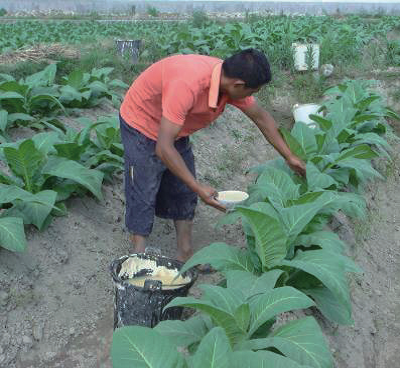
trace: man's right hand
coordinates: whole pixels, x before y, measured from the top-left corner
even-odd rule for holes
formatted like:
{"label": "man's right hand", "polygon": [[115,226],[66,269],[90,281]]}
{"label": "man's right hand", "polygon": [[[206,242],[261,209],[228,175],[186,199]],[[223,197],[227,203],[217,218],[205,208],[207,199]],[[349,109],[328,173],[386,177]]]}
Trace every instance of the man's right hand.
{"label": "man's right hand", "polygon": [[226,212],[226,207],[216,200],[218,193],[216,190],[211,187],[205,185],[199,184],[199,186],[196,191],[203,202],[223,212]]}

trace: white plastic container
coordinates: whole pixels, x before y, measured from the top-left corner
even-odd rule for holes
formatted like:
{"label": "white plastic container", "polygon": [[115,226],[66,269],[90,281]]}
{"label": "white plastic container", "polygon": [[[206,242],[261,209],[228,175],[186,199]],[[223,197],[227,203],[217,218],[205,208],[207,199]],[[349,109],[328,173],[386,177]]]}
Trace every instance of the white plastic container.
{"label": "white plastic container", "polygon": [[218,194],[217,201],[224,205],[227,209],[231,209],[236,205],[242,204],[249,196],[246,192],[238,191],[219,191]]}
{"label": "white plastic container", "polygon": [[293,107],[293,114],[295,122],[302,122],[306,124],[312,128],[318,127],[317,123],[310,119],[309,116],[311,114],[320,115],[318,116],[323,116],[322,112],[318,113],[318,111],[321,106],[317,104],[295,104]]}
{"label": "white plastic container", "polygon": [[313,70],[317,70],[319,66],[319,59],[320,49],[318,44],[306,44],[292,43],[293,52],[294,58],[294,63],[295,69],[299,71],[303,71],[308,70],[307,59],[306,57],[308,48],[311,47],[312,49],[312,61],[311,65]]}

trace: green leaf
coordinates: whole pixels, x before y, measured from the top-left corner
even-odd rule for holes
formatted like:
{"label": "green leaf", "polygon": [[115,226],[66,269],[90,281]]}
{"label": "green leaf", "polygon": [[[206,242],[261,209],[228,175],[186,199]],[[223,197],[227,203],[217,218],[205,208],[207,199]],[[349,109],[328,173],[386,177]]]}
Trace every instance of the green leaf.
{"label": "green leaf", "polygon": [[60,141],[59,137],[58,139],[58,134],[54,132],[42,132],[44,133],[39,133],[34,135],[32,138],[36,148],[45,155],[54,150],[54,144]]}
{"label": "green leaf", "polygon": [[382,175],[372,167],[371,163],[365,160],[353,158],[348,158],[338,162],[337,165],[343,168],[355,169],[359,178],[363,182],[371,179],[377,177],[383,180],[384,179]]}
{"label": "green leaf", "polygon": [[315,129],[311,128],[306,124],[302,122],[296,122],[291,132],[292,136],[298,141],[306,155],[309,156],[317,152],[318,148],[317,143],[315,137]]}
{"label": "green leaf", "polygon": [[55,144],[54,147],[57,151],[58,156],[66,158],[70,160],[77,161],[79,161],[82,154],[86,151],[87,147],[86,145],[79,145],[78,143],[70,142],[67,142],[63,143]]}
{"label": "green leaf", "polygon": [[26,237],[25,237],[23,220],[21,218],[9,217],[0,218],[0,246],[1,246],[11,251],[21,252],[26,249]]}
{"label": "green leaf", "polygon": [[316,368],[333,368],[333,360],[323,334],[318,324],[313,317],[307,317],[302,319],[289,322],[273,332],[272,337],[268,337],[264,339],[256,339],[250,340],[240,346],[244,349],[258,350],[270,348],[274,348],[278,350],[287,357],[301,364]]}
{"label": "green leaf", "polygon": [[59,108],[65,112],[65,108],[55,96],[47,94],[43,94],[41,95],[37,95],[33,97],[30,99],[31,109],[32,110],[34,105],[39,102],[44,101],[49,101],[55,103]]}
{"label": "green leaf", "polygon": [[329,231],[320,231],[309,234],[305,234],[298,237],[294,243],[295,247],[300,245],[308,247],[308,246],[317,245],[326,250],[336,253],[341,253],[345,248],[345,244],[339,237],[336,233]]}
{"label": "green leaf", "polygon": [[265,190],[265,197],[262,199],[268,198],[275,208],[280,207],[280,208],[285,206],[288,199],[294,199],[298,198],[299,194],[299,185],[295,184],[289,175],[285,172],[279,169],[272,167],[266,167],[261,174],[257,179],[256,183],[256,187],[260,188]]}
{"label": "green leaf", "polygon": [[24,113],[11,113],[13,114],[9,114],[8,119],[10,123],[14,123],[16,121],[22,121],[26,122],[27,121],[33,121],[36,119],[32,116]]}
{"label": "green leaf", "polygon": [[307,160],[307,156],[306,153],[301,145],[291,134],[291,133],[284,128],[279,128],[279,130],[290,149],[292,153],[293,153],[297,156],[303,160]]}
{"label": "green leaf", "polygon": [[219,327],[215,327],[207,334],[201,342],[193,358],[192,363],[193,368],[229,368],[229,358],[232,351],[229,341],[223,329]]}
{"label": "green leaf", "polygon": [[24,200],[16,204],[16,209],[22,214],[25,224],[34,224],[39,230],[43,230],[43,227],[47,218],[53,209],[56,200],[57,194],[55,191],[49,190],[45,190],[33,195],[30,200]]}
{"label": "green leaf", "polygon": [[335,294],[331,292],[328,288],[324,287],[318,287],[320,288],[307,289],[301,290],[305,293],[313,298],[318,308],[325,317],[331,321],[343,325],[350,325],[355,324],[351,317],[351,310],[346,306],[339,300],[337,298]]}
{"label": "green leaf", "polygon": [[310,307],[314,305],[313,301],[303,293],[292,287],[286,286],[284,287],[274,289],[268,293],[252,298],[250,303],[251,319],[248,336],[251,336],[261,325],[277,315],[278,314],[286,312]]}
{"label": "green leaf", "polygon": [[69,179],[78,183],[87,189],[100,200],[102,199],[102,194],[101,190],[102,182],[104,174],[98,170],[88,169],[76,162],[60,157],[50,157],[47,163],[42,170],[43,174]]}
{"label": "green leaf", "polygon": [[331,193],[326,192],[321,194],[314,202],[297,205],[282,209],[281,214],[283,222],[285,225],[288,238],[288,244],[294,241],[294,240],[312,220],[317,213],[326,206],[333,202],[337,196]]}
{"label": "green leaf", "polygon": [[371,147],[365,144],[361,144],[361,145],[342,151],[338,158],[335,160],[335,164],[343,160],[350,158],[365,159],[369,159],[374,158],[379,156],[378,154],[371,149]]}
{"label": "green leaf", "polygon": [[264,273],[259,277],[249,272],[235,270],[237,271],[230,271],[226,272],[227,285],[230,290],[235,288],[241,290],[246,298],[250,297],[256,294],[260,294],[265,293],[271,291],[275,287],[278,280],[283,273],[283,270],[274,270]]}
{"label": "green leaf", "polygon": [[74,87],[72,88],[78,89],[82,86],[83,78],[83,71],[79,69],[71,72],[68,77],[67,80],[68,85]]}
{"label": "green leaf", "polygon": [[25,78],[25,83],[30,86],[33,87],[45,85],[51,85],[55,82],[54,81],[57,69],[57,65],[55,64],[51,64],[41,71],[37,73],[35,73]]}
{"label": "green leaf", "polygon": [[311,368],[308,366],[303,366],[292,360],[288,358],[278,354],[268,351],[259,351],[255,352],[249,351],[236,351],[231,354],[231,358],[230,365],[231,368]]}
{"label": "green leaf", "polygon": [[183,366],[183,359],[178,353],[175,346],[171,343],[167,337],[161,335],[156,331],[150,328],[135,326],[129,326],[116,329],[113,334],[113,338],[111,352],[113,367],[124,368],[177,368]]}
{"label": "green leaf", "polygon": [[239,328],[238,324],[234,315],[227,310],[223,309],[223,307],[215,306],[214,303],[208,300],[198,300],[192,297],[176,297],[169,303],[167,305],[164,310],[171,307],[181,306],[193,308],[200,310],[210,316],[215,324],[223,328],[232,343],[239,340],[244,337],[243,331]]}
{"label": "green leaf", "polygon": [[308,190],[313,191],[315,190],[327,188],[333,185],[337,185],[337,183],[330,175],[323,173],[321,173],[318,169],[313,163],[309,161],[306,165],[306,176],[307,180]]}
{"label": "green leaf", "polygon": [[250,225],[256,240],[256,250],[263,266],[268,268],[272,267],[281,261],[285,257],[287,252],[286,247],[286,241],[287,237],[280,222],[276,219],[259,210],[251,208],[247,208],[242,206],[236,206],[236,210],[243,215],[246,220]]}
{"label": "green leaf", "polygon": [[4,93],[0,93],[0,100],[11,99],[24,99],[24,96],[16,92],[2,92]]}
{"label": "green leaf", "polygon": [[245,299],[244,295],[242,291],[236,288],[226,288],[214,285],[203,284],[199,286],[203,291],[203,299],[210,301],[213,305],[226,311],[233,315],[239,306],[243,303]]}
{"label": "green leaf", "polygon": [[23,179],[25,184],[25,189],[30,192],[33,192],[35,188],[35,181],[34,179],[38,173],[38,171],[43,163],[44,159],[44,155],[36,148],[32,140],[28,139],[23,142],[19,145],[18,149],[11,147],[4,147],[4,154],[7,160],[9,166],[13,173]]}
{"label": "green leaf", "polygon": [[312,114],[310,114],[309,117],[312,120],[318,123],[319,127],[324,131],[328,131],[332,126],[332,122],[318,115]]}
{"label": "green leaf", "polygon": [[8,124],[8,112],[5,110],[0,110],[0,130],[1,132],[5,132]]}
{"label": "green leaf", "polygon": [[222,271],[227,270],[239,270],[251,272],[255,272],[255,267],[249,255],[245,252],[233,246],[230,246],[224,243],[214,243],[197,251],[185,264],[180,271],[182,273],[197,265],[210,263],[215,269]]}
{"label": "green leaf", "polygon": [[[335,257],[334,253],[324,250],[312,250],[304,252],[298,252],[292,260],[286,260],[282,261],[281,265],[297,268],[314,276],[322,282],[337,298],[341,302],[350,310],[351,308],[349,289],[345,273],[345,266],[341,257]],[[295,286],[295,282],[290,284]]]}
{"label": "green leaf", "polygon": [[185,347],[200,341],[207,333],[209,329],[205,321],[205,317],[201,315],[197,315],[188,319],[184,321],[176,320],[168,320],[162,321],[153,328],[162,335],[166,336],[169,340],[177,346]]}
{"label": "green leaf", "polygon": [[249,326],[250,318],[250,308],[248,303],[246,303],[239,306],[234,313],[234,316],[239,327],[243,332],[246,332]]}

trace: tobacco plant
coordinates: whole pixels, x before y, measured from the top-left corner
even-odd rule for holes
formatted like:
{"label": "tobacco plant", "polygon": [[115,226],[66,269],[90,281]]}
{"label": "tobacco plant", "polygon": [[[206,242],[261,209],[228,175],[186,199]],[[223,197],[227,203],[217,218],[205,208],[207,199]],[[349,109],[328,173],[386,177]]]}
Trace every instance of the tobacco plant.
{"label": "tobacco plant", "polygon": [[[244,359],[248,360],[245,366],[252,367],[259,367],[261,363],[266,367],[314,367],[327,368],[332,367],[332,359],[319,326],[312,317],[300,319],[275,327],[276,316],[285,312],[310,307],[315,303],[305,295],[291,287],[275,287],[283,272],[276,270],[257,277],[248,272],[240,271],[232,271],[227,274],[227,288],[202,284],[203,296],[200,300],[190,297],[176,298],[165,307],[184,306],[198,309],[203,313],[186,321],[163,321],[152,330],[139,327],[128,327],[117,330],[114,335],[112,351],[113,365],[120,367],[129,367],[123,363],[128,357],[132,359],[136,356],[138,366],[146,367],[145,362],[152,361],[153,366],[175,367],[166,363],[163,357],[157,357],[149,341],[154,338],[160,341],[167,341],[171,355],[179,347],[188,349],[190,356],[175,355],[175,360],[170,362],[185,367],[218,367],[243,366]],[[158,347],[168,345],[164,343]],[[130,352],[127,356],[127,348]]]}

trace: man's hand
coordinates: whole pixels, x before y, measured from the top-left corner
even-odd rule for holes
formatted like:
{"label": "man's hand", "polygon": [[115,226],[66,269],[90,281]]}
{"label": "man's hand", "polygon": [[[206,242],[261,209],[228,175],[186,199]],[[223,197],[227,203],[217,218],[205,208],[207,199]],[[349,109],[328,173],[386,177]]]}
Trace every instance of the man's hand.
{"label": "man's hand", "polygon": [[223,212],[226,212],[226,207],[225,207],[220,203],[216,200],[217,195],[218,195],[217,191],[211,187],[205,185],[199,184],[199,186],[197,190],[196,191],[203,202]]}
{"label": "man's hand", "polygon": [[306,173],[306,166],[304,162],[296,156],[292,155],[287,159],[286,160],[287,163],[290,168],[298,174],[304,177],[305,177]]}

